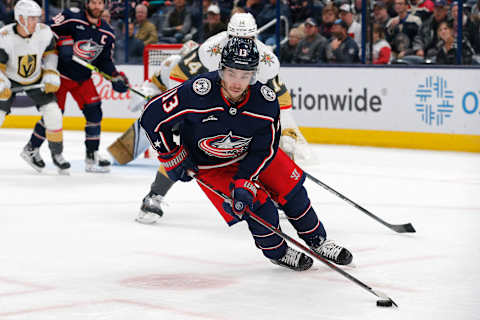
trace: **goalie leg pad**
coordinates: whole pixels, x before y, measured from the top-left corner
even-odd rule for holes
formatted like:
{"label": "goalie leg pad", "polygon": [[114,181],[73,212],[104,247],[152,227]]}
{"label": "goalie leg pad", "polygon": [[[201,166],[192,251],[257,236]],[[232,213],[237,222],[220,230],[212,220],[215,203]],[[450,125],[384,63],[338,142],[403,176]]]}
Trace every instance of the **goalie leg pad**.
{"label": "goalie leg pad", "polygon": [[108,147],[108,150],[112,156],[119,164],[123,165],[128,163],[132,161],[145,152],[148,148],[150,144],[143,129],[140,124],[138,119],[137,121],[113,143]]}
{"label": "goalie leg pad", "polygon": [[100,102],[94,102],[96,103],[86,104],[82,110],[86,120],[85,131],[86,136],[85,143],[87,151],[97,151],[99,148],[100,140],[101,124],[102,116],[103,116]]}
{"label": "goalie leg pad", "polygon": [[4,121],[6,115],[6,111],[2,110],[0,110],[0,127],[1,127]]}

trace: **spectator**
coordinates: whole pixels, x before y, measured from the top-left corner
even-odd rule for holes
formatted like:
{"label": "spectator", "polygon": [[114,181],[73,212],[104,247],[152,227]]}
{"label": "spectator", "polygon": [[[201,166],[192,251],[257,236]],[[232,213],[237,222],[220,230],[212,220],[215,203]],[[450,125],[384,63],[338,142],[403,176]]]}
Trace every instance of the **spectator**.
{"label": "spectator", "polygon": [[417,35],[414,39],[413,47],[412,47],[416,55],[422,57],[426,58],[430,58],[435,57],[437,53],[437,49],[436,45],[438,41],[437,33],[436,31],[440,22],[445,21],[447,18],[448,11],[447,4],[445,0],[435,0],[434,5],[434,11],[431,17],[422,24],[420,29]]}
{"label": "spectator", "polygon": [[8,0],[4,1],[0,1],[0,24],[2,21],[4,25],[14,22],[13,2],[13,0]]}
{"label": "spectator", "polygon": [[379,24],[385,31],[387,23],[390,19],[390,17],[387,10],[386,4],[381,0],[377,0],[376,2],[375,0],[373,11],[374,23]]}
{"label": "spectator", "polygon": [[[437,45],[438,49],[436,57],[436,64],[442,64],[451,65],[456,64],[457,44],[455,33],[454,29],[452,24],[446,21],[443,21],[438,24],[437,32],[439,41]],[[462,44],[462,64],[472,64],[472,57],[474,53],[472,48],[468,40],[464,36]]]}
{"label": "spectator", "polygon": [[322,22],[320,26],[319,25],[319,30],[320,34],[326,38],[329,41],[332,35],[331,32],[331,29],[334,23],[338,18],[338,11],[337,7],[334,6],[333,3],[329,3],[323,8],[322,13]]}
{"label": "spectator", "polygon": [[141,40],[145,46],[151,44],[158,42],[158,35],[157,30],[154,24],[147,19],[148,12],[148,8],[142,4],[138,4],[135,9],[135,15],[136,27],[135,38]]}
{"label": "spectator", "polygon": [[471,20],[472,18],[472,22],[476,23],[480,23],[480,0],[476,0],[478,1],[473,5],[470,15]]}
{"label": "spectator", "polygon": [[207,12],[207,17],[206,21],[203,25],[203,35],[205,39],[207,39],[212,36],[227,29],[227,26],[221,21],[220,8],[215,4],[213,4],[208,7]]}
{"label": "spectator", "polygon": [[360,49],[362,41],[362,29],[360,24],[354,19],[353,8],[351,5],[347,4],[343,4],[342,6],[341,4],[339,11],[340,11],[339,16],[346,24],[348,27],[348,35],[353,39],[354,39]]}
{"label": "spectator", "polygon": [[240,0],[242,1],[238,1],[237,6],[240,7],[244,9],[246,13],[251,13],[254,17],[256,19],[259,13],[260,13],[264,6],[264,1],[262,0]]}
{"label": "spectator", "polygon": [[293,62],[301,64],[312,64],[325,62],[325,48],[327,44],[327,40],[319,34],[317,24],[313,18],[308,18],[305,22],[305,38],[300,41],[297,45]]}
{"label": "spectator", "polygon": [[313,7],[313,1],[311,0],[288,0],[288,5],[290,9],[292,22],[294,26],[306,20],[307,18],[312,17],[316,20],[314,16]]}
{"label": "spectator", "polygon": [[[134,23],[130,22],[128,25],[128,51],[129,63],[139,64],[143,62],[143,52],[144,46],[143,42],[139,39],[135,38],[135,33],[134,35],[135,27]],[[126,41],[124,35],[119,42],[118,40],[114,52],[116,61],[121,62],[126,61],[125,56]],[[125,27],[123,27],[122,34],[123,36],[125,33]]]}
{"label": "spectator", "polygon": [[213,4],[213,0],[202,0],[202,7],[200,10],[200,6],[193,6],[191,15],[192,17],[192,25],[195,26],[199,26],[207,21],[207,11],[209,7]]}
{"label": "spectator", "polygon": [[359,50],[358,46],[354,40],[347,34],[348,26],[342,19],[336,20],[332,29],[332,39],[327,47],[326,52],[327,61],[333,63],[357,63],[360,61],[359,56]]}
{"label": "spectator", "polygon": [[288,64],[293,63],[293,61],[297,45],[305,36],[302,30],[298,28],[294,28],[290,30],[288,37],[288,42],[287,42],[281,46],[280,53],[280,62],[283,64]]}
{"label": "spectator", "polygon": [[379,24],[373,24],[373,59],[372,64],[386,64],[390,63],[391,59],[391,47],[389,43],[385,39],[385,31],[383,27]]}
{"label": "spectator", "polygon": [[422,23],[420,17],[412,15],[408,12],[408,5],[407,0],[395,0],[395,9],[398,15],[398,16],[391,18],[388,22],[386,26],[387,38],[389,42],[393,44],[393,49],[396,53],[398,58],[400,58],[411,53],[409,49],[411,48],[414,39]]}
{"label": "spectator", "polygon": [[[455,37],[458,31],[458,3],[459,2],[455,1],[451,3],[450,9],[450,13],[451,19],[453,23],[453,27],[455,32]],[[463,11],[463,15],[462,19],[463,23],[463,28],[465,29],[466,24],[468,20],[466,14],[465,16],[465,11]]]}
{"label": "spectator", "polygon": [[109,10],[107,9],[106,9],[102,12],[101,19],[102,19],[107,22],[107,23],[111,25],[111,14]]}
{"label": "spectator", "polygon": [[475,53],[476,54],[480,54],[480,14],[477,19],[473,13],[472,13],[469,18],[465,27],[464,31],[467,38],[471,44],[474,49]]}
{"label": "spectator", "polygon": [[[276,19],[276,12],[277,14],[276,4],[277,0],[269,0],[269,1],[260,12],[256,18],[257,25],[260,27],[275,19]],[[274,46],[276,43],[276,28],[274,24],[268,28],[258,35],[259,40],[270,46]],[[291,24],[290,19],[290,12],[288,7],[280,1],[280,15],[286,17],[289,25]],[[285,24],[281,20],[280,29],[280,34],[283,35],[285,34]]]}
{"label": "spectator", "polygon": [[421,20],[423,22],[425,21],[432,15],[434,7],[434,3],[430,0],[410,0],[410,6],[409,10],[410,14],[418,16]]}
{"label": "spectator", "polygon": [[174,6],[170,8],[166,15],[162,28],[161,32],[162,32],[161,42],[174,43],[181,43],[185,41],[191,39],[188,39],[187,35],[192,32],[191,13],[187,9],[186,5],[185,0],[174,0]]}

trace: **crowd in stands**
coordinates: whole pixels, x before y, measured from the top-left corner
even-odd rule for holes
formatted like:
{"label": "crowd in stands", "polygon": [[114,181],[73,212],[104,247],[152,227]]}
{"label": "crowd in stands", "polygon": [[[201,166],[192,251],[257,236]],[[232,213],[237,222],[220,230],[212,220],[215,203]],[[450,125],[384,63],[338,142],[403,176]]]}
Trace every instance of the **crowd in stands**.
{"label": "crowd in stands", "polygon": [[[282,21],[280,27],[283,40],[278,51],[281,64],[359,63],[361,59],[362,31],[361,18],[362,0],[215,0],[129,0],[130,6],[126,18],[125,0],[110,0],[103,18],[112,25],[117,35],[116,59],[121,62],[125,59],[125,47],[128,41],[129,62],[141,63],[143,47],[152,43],[181,43],[191,40],[201,42],[211,36],[226,30],[229,17],[235,12],[247,12],[255,16],[259,29],[276,18],[277,1],[281,1],[280,12],[287,20],[288,26]],[[366,62],[376,64],[401,63],[425,63],[456,64],[458,24],[458,3],[454,0],[368,0],[369,12],[366,45]],[[463,11],[463,64],[479,63],[480,47],[480,0],[464,0]],[[0,5],[0,25],[13,22],[12,8],[14,0],[1,0]],[[276,27],[273,23],[259,34],[259,39],[271,47],[276,47]],[[52,15],[59,11],[61,0],[50,0]],[[125,20],[130,21],[125,27]]]}

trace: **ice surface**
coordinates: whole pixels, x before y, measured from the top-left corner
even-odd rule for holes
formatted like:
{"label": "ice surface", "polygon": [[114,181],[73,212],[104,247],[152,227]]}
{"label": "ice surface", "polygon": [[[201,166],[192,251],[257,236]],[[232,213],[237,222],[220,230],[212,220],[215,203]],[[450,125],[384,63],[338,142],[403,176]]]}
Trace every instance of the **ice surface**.
{"label": "ice surface", "polygon": [[[480,319],[480,235],[480,154],[317,145],[313,147],[316,161],[304,166],[305,170],[387,221],[396,224],[412,222],[417,234],[397,234],[310,181],[305,183],[314,206],[325,225],[330,238],[348,247],[353,253],[357,267],[343,269],[376,290],[384,292],[398,303],[399,309],[376,307],[376,297],[317,261],[311,270],[299,273],[271,264],[255,246],[244,222],[228,228],[195,183],[177,183],[168,195],[169,205],[164,216],[156,226],[134,223],[143,196],[147,193],[156,172],[156,163],[152,160],[139,160],[125,167],[115,166],[109,174],[84,173],[84,145],[82,132],[65,132],[65,157],[72,162],[71,176],[59,176],[53,167],[46,144],[41,151],[48,168],[39,175],[18,156],[30,135],[30,130],[0,129],[0,319],[42,320],[47,319],[89,320],[117,319],[341,319]],[[103,133],[101,146],[104,150],[119,134]],[[283,232],[296,235],[286,220],[282,220]]]}

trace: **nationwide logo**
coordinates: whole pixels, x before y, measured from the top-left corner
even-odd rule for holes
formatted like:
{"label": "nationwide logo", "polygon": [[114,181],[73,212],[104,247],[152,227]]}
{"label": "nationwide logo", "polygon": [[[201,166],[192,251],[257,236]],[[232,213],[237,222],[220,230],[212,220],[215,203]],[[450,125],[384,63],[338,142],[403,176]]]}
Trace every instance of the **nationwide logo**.
{"label": "nationwide logo", "polygon": [[448,84],[446,79],[440,76],[429,76],[425,78],[424,82],[418,85],[415,95],[416,99],[415,107],[417,112],[421,115],[421,120],[430,126],[443,126],[445,119],[446,119],[451,117],[454,107],[453,100],[454,102],[454,95],[452,90],[448,89]]}
{"label": "nationwide logo", "polygon": [[231,158],[235,158],[243,154],[247,151],[249,144],[252,138],[247,138],[235,135],[234,136],[231,131],[226,135],[218,135],[213,137],[209,137],[202,139],[198,142],[198,147],[210,156],[225,159]]}

